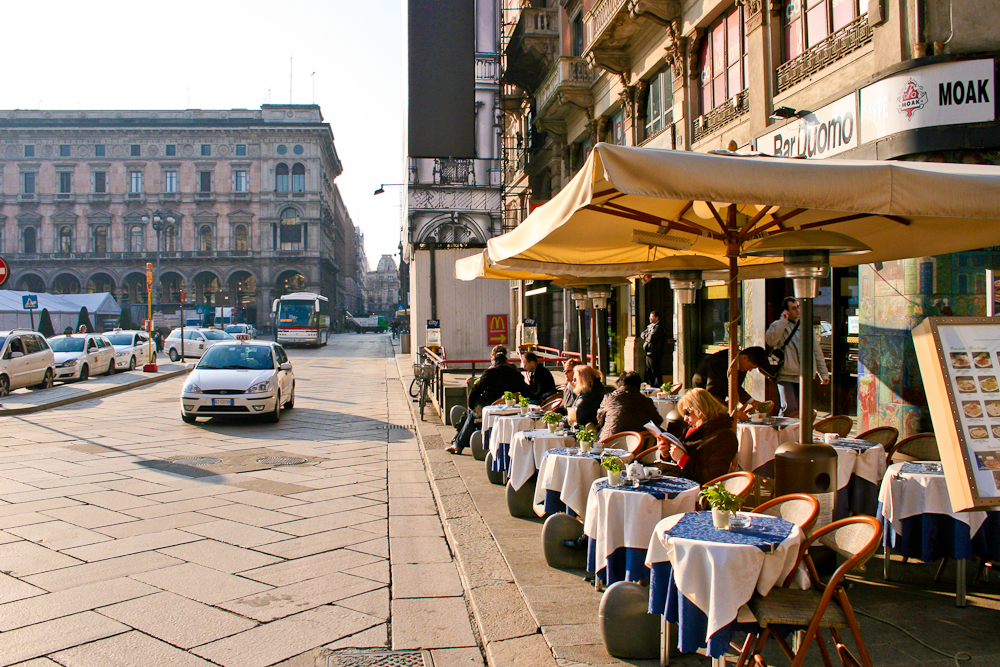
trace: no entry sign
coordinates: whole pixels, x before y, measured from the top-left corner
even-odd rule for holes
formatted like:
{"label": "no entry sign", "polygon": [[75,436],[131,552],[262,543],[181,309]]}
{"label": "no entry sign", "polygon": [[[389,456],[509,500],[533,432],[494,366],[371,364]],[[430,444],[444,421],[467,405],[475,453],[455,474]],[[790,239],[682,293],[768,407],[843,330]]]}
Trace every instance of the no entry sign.
{"label": "no entry sign", "polygon": [[2,286],[7,280],[9,276],[9,271],[8,266],[4,260],[0,258],[0,286]]}

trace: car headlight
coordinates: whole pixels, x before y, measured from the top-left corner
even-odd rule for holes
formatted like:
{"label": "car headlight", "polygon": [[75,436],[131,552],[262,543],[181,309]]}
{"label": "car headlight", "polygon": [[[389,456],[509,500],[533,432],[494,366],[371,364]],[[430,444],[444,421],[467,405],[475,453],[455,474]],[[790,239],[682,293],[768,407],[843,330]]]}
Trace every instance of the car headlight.
{"label": "car headlight", "polygon": [[203,393],[199,386],[190,382],[185,385],[183,389],[183,393]]}
{"label": "car headlight", "polygon": [[271,384],[269,379],[251,386],[247,391],[247,393],[255,394],[258,393],[267,393],[271,388]]}
{"label": "car headlight", "polygon": [[62,367],[66,368],[75,366],[78,362],[78,359],[73,359],[65,361],[59,365]]}
{"label": "car headlight", "polygon": [[115,355],[117,357],[123,357],[128,355],[130,353],[127,351],[123,351],[119,352],[116,352]]}

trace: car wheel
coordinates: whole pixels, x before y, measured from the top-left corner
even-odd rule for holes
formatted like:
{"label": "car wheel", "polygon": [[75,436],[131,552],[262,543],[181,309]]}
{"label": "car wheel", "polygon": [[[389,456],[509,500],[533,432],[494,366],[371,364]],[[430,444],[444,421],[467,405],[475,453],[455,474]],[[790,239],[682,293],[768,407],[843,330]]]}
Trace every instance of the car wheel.
{"label": "car wheel", "polygon": [[41,383],[35,387],[39,389],[44,389],[51,388],[54,382],[54,378],[52,369],[47,369],[44,377],[42,383]]}
{"label": "car wheel", "polygon": [[130,364],[129,362],[128,370],[134,370],[136,367],[136,359],[134,355],[130,358]]}
{"label": "car wheel", "polygon": [[0,376],[0,397],[5,397],[9,395],[10,389],[10,382],[8,376]]}
{"label": "car wheel", "polygon": [[194,414],[190,414],[182,412],[182,419],[185,423],[192,424],[196,422],[196,417]]}
{"label": "car wheel", "polygon": [[115,366],[115,362],[113,358],[109,361],[109,366],[105,374],[106,376],[110,376],[114,374],[116,369]]}
{"label": "car wheel", "polygon": [[84,364],[81,369],[80,374],[78,379],[81,381],[85,381],[89,379],[89,366],[86,364]]}
{"label": "car wheel", "polygon": [[294,390],[295,390],[293,382],[290,396],[285,405],[285,409],[293,409],[294,407],[295,395]]}
{"label": "car wheel", "polygon": [[175,348],[171,348],[169,352],[169,357],[172,362],[177,362],[180,358]]}
{"label": "car wheel", "polygon": [[272,423],[278,423],[280,419],[281,410],[282,406],[282,399],[279,391],[277,396],[276,403],[275,407],[273,411],[267,415],[267,420]]}

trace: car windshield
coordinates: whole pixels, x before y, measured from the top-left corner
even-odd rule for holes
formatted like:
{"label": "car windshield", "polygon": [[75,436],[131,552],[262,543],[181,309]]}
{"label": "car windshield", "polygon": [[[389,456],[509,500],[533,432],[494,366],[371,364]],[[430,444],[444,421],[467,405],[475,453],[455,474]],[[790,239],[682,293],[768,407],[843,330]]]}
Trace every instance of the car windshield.
{"label": "car windshield", "polygon": [[309,301],[283,301],[279,303],[279,315],[278,320],[280,326],[289,327],[305,327],[314,326],[313,320],[314,310],[313,302]]}
{"label": "car windshield", "polygon": [[244,369],[257,370],[274,369],[274,364],[270,349],[266,346],[224,345],[211,347],[203,356],[197,367],[199,370],[210,369]]}
{"label": "car windshield", "polygon": [[84,349],[84,338],[55,338],[48,341],[53,352],[82,352]]}
{"label": "car windshield", "polygon": [[231,325],[225,328],[225,332],[230,334],[235,333],[244,333],[246,328],[242,325]]}
{"label": "car windshield", "polygon": [[110,341],[112,345],[132,345],[133,334],[111,334],[107,336],[108,340]]}
{"label": "car windshield", "polygon": [[224,340],[233,339],[233,337],[224,331],[210,330],[202,332],[202,333],[206,339],[211,340]]}

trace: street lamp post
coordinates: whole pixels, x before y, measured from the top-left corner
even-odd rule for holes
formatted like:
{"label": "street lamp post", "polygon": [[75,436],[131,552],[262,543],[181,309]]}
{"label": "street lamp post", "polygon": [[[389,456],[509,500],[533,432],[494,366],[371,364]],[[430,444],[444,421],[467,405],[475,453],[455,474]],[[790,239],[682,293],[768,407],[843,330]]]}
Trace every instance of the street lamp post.
{"label": "street lamp post", "polygon": [[[156,262],[154,275],[155,301],[156,309],[160,310],[162,291],[160,280],[161,236],[165,225],[173,225],[176,219],[168,212],[163,212],[158,209],[154,211],[146,209],[145,214],[142,218],[143,223],[151,223],[152,227],[156,234]],[[155,365],[156,346],[154,341],[150,346],[150,364]],[[181,317],[183,320],[183,308],[181,308]],[[152,342],[152,330],[149,336]]]}

